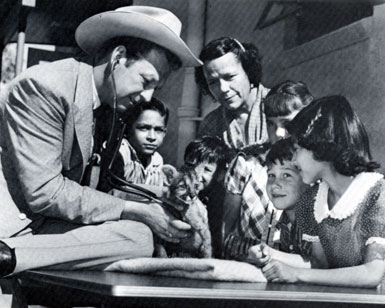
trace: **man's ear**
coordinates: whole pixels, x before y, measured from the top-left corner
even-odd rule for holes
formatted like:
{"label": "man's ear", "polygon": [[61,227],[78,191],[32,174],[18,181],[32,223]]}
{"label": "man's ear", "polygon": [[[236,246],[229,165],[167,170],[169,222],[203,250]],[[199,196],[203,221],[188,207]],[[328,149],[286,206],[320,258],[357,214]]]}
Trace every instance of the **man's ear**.
{"label": "man's ear", "polygon": [[115,69],[116,65],[117,65],[123,62],[123,64],[126,62],[127,58],[127,50],[125,46],[123,45],[118,45],[118,46],[114,48],[111,54],[110,61],[112,69],[113,70]]}

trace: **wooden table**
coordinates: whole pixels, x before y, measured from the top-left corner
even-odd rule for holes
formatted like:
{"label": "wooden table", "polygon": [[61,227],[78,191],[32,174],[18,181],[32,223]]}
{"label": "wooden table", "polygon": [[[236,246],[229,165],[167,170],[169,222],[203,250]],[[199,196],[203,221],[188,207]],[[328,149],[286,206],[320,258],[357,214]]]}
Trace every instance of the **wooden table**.
{"label": "wooden table", "polygon": [[[385,290],[374,289],[337,288],[309,285],[217,282],[176,278],[106,272],[76,271],[27,271],[21,276],[22,286],[26,283],[38,287],[37,291],[41,301],[47,292],[49,297],[53,297],[54,303],[50,302],[50,306],[64,307],[66,303],[70,305],[90,305],[106,307],[182,307],[250,307],[282,307],[283,303],[285,307],[329,307],[333,306],[340,307],[345,306],[349,308],[363,306],[370,304],[385,304]],[[45,304],[41,302],[35,304]]]}

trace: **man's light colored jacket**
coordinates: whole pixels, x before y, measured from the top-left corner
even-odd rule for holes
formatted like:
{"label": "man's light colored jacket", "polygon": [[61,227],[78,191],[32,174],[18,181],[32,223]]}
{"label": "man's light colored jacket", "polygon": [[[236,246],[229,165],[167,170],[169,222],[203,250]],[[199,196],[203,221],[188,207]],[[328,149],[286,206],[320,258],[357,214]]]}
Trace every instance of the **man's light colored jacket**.
{"label": "man's light colored jacket", "polygon": [[86,165],[91,155],[93,117],[92,66],[71,58],[47,64],[38,65],[25,71],[12,82],[2,100],[0,107],[0,144],[1,148],[0,183],[0,238],[6,238],[16,234],[31,223],[47,216],[81,224],[90,224],[119,219],[124,206],[124,200],[99,192],[79,184]]}

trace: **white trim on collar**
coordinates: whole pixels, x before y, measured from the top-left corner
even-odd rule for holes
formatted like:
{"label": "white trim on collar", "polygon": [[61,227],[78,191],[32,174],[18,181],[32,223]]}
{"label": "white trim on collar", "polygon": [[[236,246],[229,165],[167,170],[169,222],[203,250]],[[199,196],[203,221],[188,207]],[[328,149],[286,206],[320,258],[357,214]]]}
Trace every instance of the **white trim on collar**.
{"label": "white trim on collar", "polygon": [[364,199],[371,188],[375,185],[377,181],[383,178],[383,175],[375,172],[364,172],[357,175],[342,196],[335,205],[332,210],[329,210],[327,200],[329,186],[325,182],[321,182],[315,199],[314,210],[314,217],[319,224],[324,219],[328,217],[335,219],[343,220],[352,215],[358,206]]}

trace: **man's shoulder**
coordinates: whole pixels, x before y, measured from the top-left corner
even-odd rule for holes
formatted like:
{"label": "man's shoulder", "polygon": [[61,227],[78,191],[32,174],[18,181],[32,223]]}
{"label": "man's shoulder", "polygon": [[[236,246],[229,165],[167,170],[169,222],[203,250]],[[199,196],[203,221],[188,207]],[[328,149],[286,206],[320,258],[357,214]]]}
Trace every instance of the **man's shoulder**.
{"label": "man's shoulder", "polygon": [[68,83],[70,79],[74,79],[76,75],[79,70],[79,64],[82,62],[74,58],[68,58],[66,59],[60,60],[48,63],[44,63],[32,66],[23,72],[16,78],[12,81],[10,85],[11,87],[18,84],[25,82],[27,80],[35,81],[37,83],[45,84],[48,86],[54,86],[59,83],[63,83],[64,84]]}
{"label": "man's shoulder", "polygon": [[[62,97],[73,97],[73,91],[75,91],[75,86],[79,71],[79,67],[82,62],[74,58],[68,58],[62,60],[46,63],[36,65],[29,68],[23,72],[9,84],[8,89],[10,91],[21,89],[23,89],[27,92],[31,92],[28,89],[32,91],[38,91],[44,95]],[[72,91],[68,90],[72,89]]]}
{"label": "man's shoulder", "polygon": [[54,74],[60,72],[67,71],[72,72],[76,72],[78,68],[80,61],[74,58],[68,58],[52,62],[43,63],[32,66],[20,74],[20,78],[32,77],[36,78],[43,77],[46,75]]}

